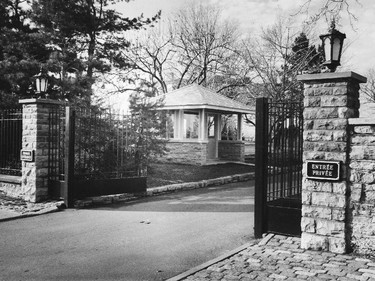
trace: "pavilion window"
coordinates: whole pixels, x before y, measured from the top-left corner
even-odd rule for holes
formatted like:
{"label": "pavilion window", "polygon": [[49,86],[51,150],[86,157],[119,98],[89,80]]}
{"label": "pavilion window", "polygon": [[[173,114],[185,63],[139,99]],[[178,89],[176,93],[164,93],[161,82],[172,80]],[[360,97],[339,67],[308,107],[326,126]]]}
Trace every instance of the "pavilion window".
{"label": "pavilion window", "polygon": [[222,115],[222,121],[221,140],[237,140],[237,116],[235,115]]}
{"label": "pavilion window", "polygon": [[208,116],[208,123],[207,127],[208,131],[208,138],[214,138],[215,136],[215,117],[213,116]]}
{"label": "pavilion window", "polygon": [[199,113],[197,112],[186,112],[185,110],[183,119],[184,137],[186,139],[198,139],[199,131]]}

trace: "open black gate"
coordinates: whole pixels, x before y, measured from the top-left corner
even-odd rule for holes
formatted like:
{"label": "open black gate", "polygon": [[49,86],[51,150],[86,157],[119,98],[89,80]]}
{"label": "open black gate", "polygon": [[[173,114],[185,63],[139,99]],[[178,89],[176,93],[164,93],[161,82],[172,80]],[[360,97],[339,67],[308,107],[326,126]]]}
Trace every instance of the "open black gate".
{"label": "open black gate", "polygon": [[255,199],[255,237],[260,238],[263,234],[268,232],[294,236],[300,236],[301,232],[300,226],[301,216],[302,159],[303,143],[302,139],[303,129],[303,104],[294,102],[273,102],[269,99],[265,98],[258,98],[256,105],[256,160]]}
{"label": "open black gate", "polygon": [[49,144],[48,149],[49,173],[49,195],[53,198],[63,198],[67,206],[71,206],[74,200],[94,196],[128,193],[145,193],[147,186],[147,170],[142,157],[144,148],[140,139],[136,133],[140,126],[132,116],[112,113],[107,110],[97,110],[66,106],[58,106],[49,113]]}

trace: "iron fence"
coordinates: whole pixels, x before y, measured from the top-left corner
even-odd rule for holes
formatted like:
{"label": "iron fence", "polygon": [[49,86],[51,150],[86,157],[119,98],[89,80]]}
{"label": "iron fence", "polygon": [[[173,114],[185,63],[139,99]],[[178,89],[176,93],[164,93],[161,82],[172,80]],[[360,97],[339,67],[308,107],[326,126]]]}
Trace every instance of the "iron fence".
{"label": "iron fence", "polygon": [[[49,121],[49,152],[48,156],[49,164],[49,179],[53,182],[60,181],[64,181],[67,173],[71,169],[71,175],[74,179],[79,181],[83,180],[106,179],[146,176],[147,172],[147,165],[144,163],[142,143],[138,140],[139,133],[134,122],[134,117],[130,115],[126,115],[112,112],[108,110],[98,110],[83,108],[71,108],[70,116],[68,119],[65,106],[54,109],[50,112]],[[68,165],[74,168],[68,168]]]}
{"label": "iron fence", "polygon": [[135,125],[133,121],[133,116],[116,113],[114,113],[109,110],[97,110],[82,108],[76,108],[74,134],[74,177],[77,179],[114,178],[122,178],[136,176],[145,176],[146,172],[146,167],[142,162],[142,147],[139,143],[137,137]]}
{"label": "iron fence", "polygon": [[13,175],[20,176],[22,166],[20,158],[20,152],[22,148],[22,108],[18,108],[14,109],[4,110],[0,111],[0,174]]}

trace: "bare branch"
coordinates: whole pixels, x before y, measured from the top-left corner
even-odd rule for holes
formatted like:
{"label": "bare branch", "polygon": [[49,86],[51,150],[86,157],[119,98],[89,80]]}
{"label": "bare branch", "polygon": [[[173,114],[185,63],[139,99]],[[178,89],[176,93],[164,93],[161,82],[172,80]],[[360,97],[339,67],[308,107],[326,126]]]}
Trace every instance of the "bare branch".
{"label": "bare branch", "polygon": [[[312,8],[312,0],[306,0],[298,9],[298,11],[291,16],[295,16],[303,14],[312,14],[306,24],[310,25],[317,23],[320,19],[324,19],[328,24],[333,18],[337,21],[345,16],[347,16],[354,31],[355,29],[354,22],[358,20],[358,16],[353,13],[352,4],[356,4],[362,6],[359,0],[320,0],[319,4],[319,8]],[[316,4],[316,1],[313,2]]]}

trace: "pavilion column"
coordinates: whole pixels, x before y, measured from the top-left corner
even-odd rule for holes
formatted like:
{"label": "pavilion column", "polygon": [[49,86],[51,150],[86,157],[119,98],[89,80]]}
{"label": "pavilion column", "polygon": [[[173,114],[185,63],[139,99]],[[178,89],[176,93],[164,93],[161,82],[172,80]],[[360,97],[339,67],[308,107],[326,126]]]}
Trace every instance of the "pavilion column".
{"label": "pavilion column", "polygon": [[178,109],[180,110],[176,111],[176,138],[179,139],[183,139],[183,133],[184,135],[183,129],[184,131],[184,126],[183,121],[184,123],[183,116],[183,111],[182,109]]}
{"label": "pavilion column", "polygon": [[215,139],[220,140],[221,140],[221,129],[222,125],[221,120],[221,114],[216,114],[215,117]]}
{"label": "pavilion column", "polygon": [[173,138],[177,139],[179,136],[179,132],[178,119],[179,121],[178,116],[178,110],[174,110],[173,113],[173,131],[174,135]]}
{"label": "pavilion column", "polygon": [[242,140],[242,114],[240,113],[238,114],[237,115],[237,140],[240,140],[238,141]]}
{"label": "pavilion column", "polygon": [[200,125],[200,132],[199,139],[204,141],[208,139],[208,129],[207,124],[208,122],[206,109],[201,109],[199,113]]}

